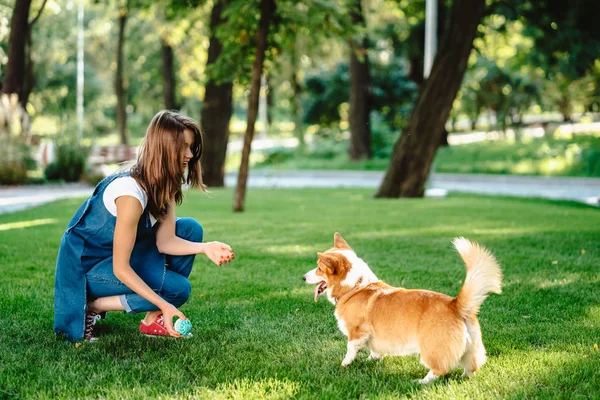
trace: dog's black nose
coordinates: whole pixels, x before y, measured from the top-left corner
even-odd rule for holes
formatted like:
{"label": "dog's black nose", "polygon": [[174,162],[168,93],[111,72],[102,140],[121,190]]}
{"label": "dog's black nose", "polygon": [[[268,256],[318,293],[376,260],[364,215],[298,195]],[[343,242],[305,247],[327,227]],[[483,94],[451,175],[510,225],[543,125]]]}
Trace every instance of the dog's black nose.
{"label": "dog's black nose", "polygon": [[304,281],[306,281],[306,276],[303,276],[302,279]]}

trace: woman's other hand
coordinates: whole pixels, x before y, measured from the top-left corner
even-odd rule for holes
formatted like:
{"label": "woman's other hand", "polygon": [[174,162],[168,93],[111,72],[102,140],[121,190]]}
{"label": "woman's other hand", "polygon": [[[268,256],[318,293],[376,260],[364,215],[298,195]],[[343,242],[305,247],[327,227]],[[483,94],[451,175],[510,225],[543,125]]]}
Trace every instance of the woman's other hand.
{"label": "woman's other hand", "polygon": [[213,241],[215,242],[211,242],[205,243],[205,250],[204,252],[209,259],[219,266],[229,262],[235,258],[235,255],[232,251],[231,247],[224,243]]}

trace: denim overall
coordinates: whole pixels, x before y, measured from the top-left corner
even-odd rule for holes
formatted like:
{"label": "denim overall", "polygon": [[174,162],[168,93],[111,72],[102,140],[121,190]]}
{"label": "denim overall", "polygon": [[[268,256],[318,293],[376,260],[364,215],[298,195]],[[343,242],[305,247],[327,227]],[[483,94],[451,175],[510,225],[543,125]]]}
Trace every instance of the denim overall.
{"label": "denim overall", "polygon": [[[118,295],[125,310],[130,313],[158,310],[156,306],[134,292],[116,278],[113,271],[113,242],[116,219],[106,208],[103,201],[103,194],[108,185],[117,178],[130,175],[128,171],[107,177],[97,185],[93,193],[76,212],[69,224],[62,238],[58,254],[56,270],[54,307],[55,311],[55,332],[63,335],[71,341],[81,340],[84,334],[86,305],[89,299]],[[191,289],[188,279],[196,255],[180,256],[169,256],[159,252],[156,245],[156,230],[161,222],[152,225],[147,207],[139,219],[135,243],[130,259],[130,264],[132,268],[146,284],[164,299],[178,308],[189,298]],[[202,242],[203,230],[198,222],[190,218],[182,218],[176,220],[176,235],[189,241]]]}

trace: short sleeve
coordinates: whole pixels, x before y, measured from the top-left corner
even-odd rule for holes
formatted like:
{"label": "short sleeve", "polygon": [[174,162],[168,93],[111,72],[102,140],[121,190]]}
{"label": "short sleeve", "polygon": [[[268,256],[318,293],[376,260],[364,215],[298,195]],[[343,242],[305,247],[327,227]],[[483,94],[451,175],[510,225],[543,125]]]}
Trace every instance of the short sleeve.
{"label": "short sleeve", "polygon": [[106,188],[103,195],[103,202],[106,208],[113,216],[117,216],[117,208],[115,203],[116,199],[122,196],[131,196],[138,199],[143,209],[145,209],[147,204],[147,194],[142,189],[134,178],[127,176],[114,179]]}

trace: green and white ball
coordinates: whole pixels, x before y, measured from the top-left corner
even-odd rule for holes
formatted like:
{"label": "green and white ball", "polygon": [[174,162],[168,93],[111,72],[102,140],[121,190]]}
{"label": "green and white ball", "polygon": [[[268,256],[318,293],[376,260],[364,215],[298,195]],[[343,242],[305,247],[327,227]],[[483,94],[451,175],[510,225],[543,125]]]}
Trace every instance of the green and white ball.
{"label": "green and white ball", "polygon": [[175,330],[181,334],[182,336],[186,336],[191,334],[192,328],[192,324],[189,319],[179,319],[175,322],[174,326]]}

